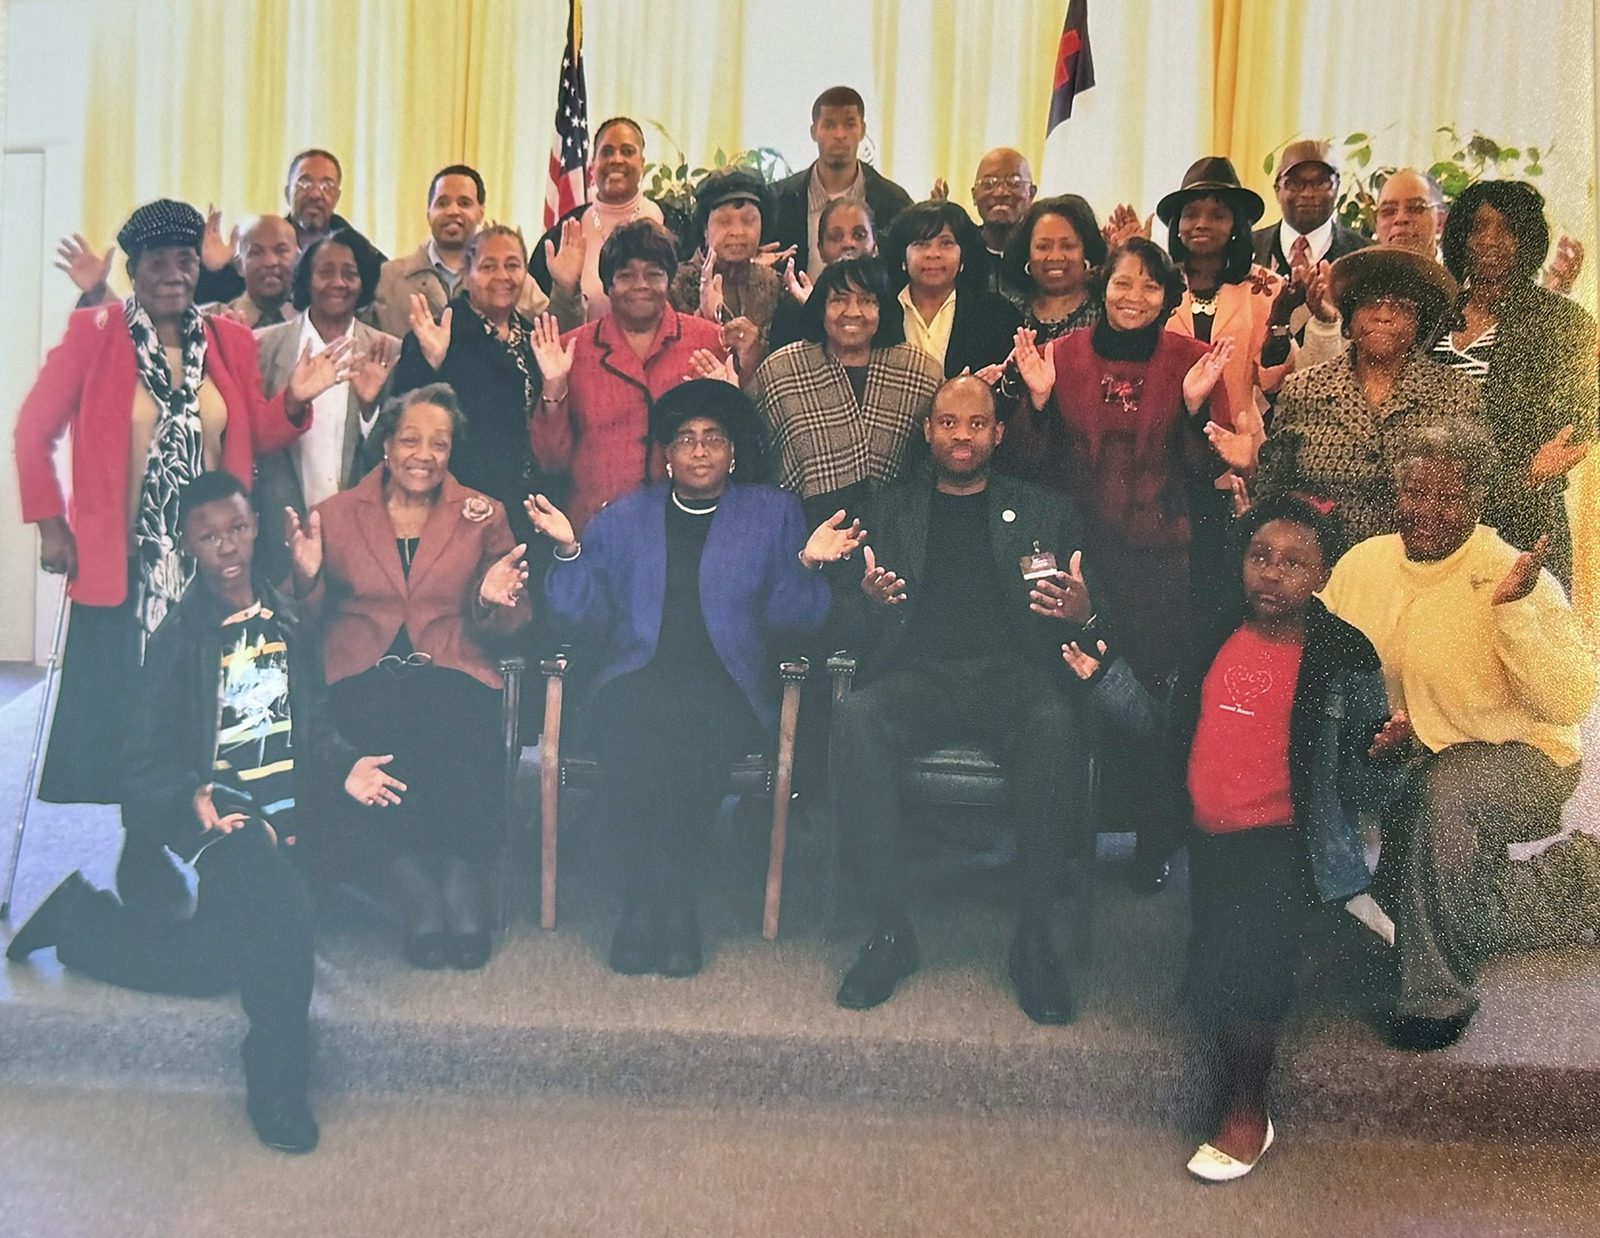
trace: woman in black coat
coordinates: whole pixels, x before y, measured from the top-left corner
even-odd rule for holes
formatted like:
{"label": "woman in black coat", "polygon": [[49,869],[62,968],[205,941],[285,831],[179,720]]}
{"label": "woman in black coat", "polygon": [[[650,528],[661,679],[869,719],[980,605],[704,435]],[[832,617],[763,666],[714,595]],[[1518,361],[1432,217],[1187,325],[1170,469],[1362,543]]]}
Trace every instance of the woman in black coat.
{"label": "woman in black coat", "polygon": [[912,205],[896,217],[883,253],[896,278],[907,341],[931,354],[949,377],[996,367],[989,381],[998,381],[1000,368],[1010,355],[1016,329],[1023,324],[1021,315],[1012,301],[985,288],[978,257],[985,252],[980,232],[965,211],[955,203],[930,201]]}
{"label": "woman in black coat", "polygon": [[1565,506],[1566,472],[1582,459],[1595,436],[1600,390],[1597,386],[1596,321],[1576,303],[1535,283],[1551,242],[1542,195],[1531,184],[1511,181],[1482,181],[1465,189],[1449,213],[1442,240],[1444,263],[1464,288],[1459,322],[1436,343],[1432,357],[1482,381],[1482,402],[1508,477],[1522,482],[1499,486],[1490,495],[1484,519],[1517,547],[1530,550],[1542,535],[1549,537],[1548,568],[1570,588],[1573,544]]}
{"label": "woman in black coat", "polygon": [[414,295],[411,322],[393,377],[394,396],[437,382],[448,383],[455,392],[466,422],[452,452],[451,472],[461,484],[490,496],[504,506],[516,541],[533,545],[532,528],[522,506],[529,493],[550,493],[550,481],[539,472],[531,452],[528,425],[542,393],[542,376],[531,350],[529,322],[515,309],[527,274],[526,252],[520,232],[498,225],[481,230],[467,248],[467,269],[460,292],[435,323],[423,298]]}

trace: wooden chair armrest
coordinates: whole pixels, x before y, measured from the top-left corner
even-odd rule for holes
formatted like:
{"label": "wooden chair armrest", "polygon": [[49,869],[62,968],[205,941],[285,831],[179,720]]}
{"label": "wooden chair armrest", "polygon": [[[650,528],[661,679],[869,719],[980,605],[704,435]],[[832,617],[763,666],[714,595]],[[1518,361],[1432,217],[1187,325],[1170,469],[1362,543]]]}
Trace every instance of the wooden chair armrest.
{"label": "wooden chair armrest", "polygon": [[827,659],[826,668],[832,682],[832,696],[835,701],[841,700],[851,692],[854,678],[858,668],[858,660],[844,649],[836,652]]}

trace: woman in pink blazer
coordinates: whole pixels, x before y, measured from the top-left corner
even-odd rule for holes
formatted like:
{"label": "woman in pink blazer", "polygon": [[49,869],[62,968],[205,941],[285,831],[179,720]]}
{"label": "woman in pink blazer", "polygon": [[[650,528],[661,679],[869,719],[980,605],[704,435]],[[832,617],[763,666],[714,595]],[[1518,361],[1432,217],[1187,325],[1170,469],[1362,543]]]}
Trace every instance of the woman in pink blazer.
{"label": "woman in pink blazer", "polygon": [[[262,396],[255,341],[249,329],[226,319],[201,316],[194,304],[204,220],[192,206],[162,199],[136,209],[118,236],[134,291],[126,302],[74,311],[62,341],[52,350],[17,416],[14,438],[23,520],[40,526],[42,569],[67,576],[72,606],[60,693],[39,796],[51,802],[118,802],[124,721],[130,712],[129,692],[148,637],[187,584],[193,570],[176,548],[177,495],[183,484],[201,472],[223,468],[250,484],[256,457],[285,448],[308,427],[309,402],[347,374],[343,347],[298,361],[283,391],[269,401]],[[71,430],[70,499],[64,492],[53,461],[56,443]]]}
{"label": "woman in pink blazer", "polygon": [[1237,433],[1250,435],[1258,446],[1265,436],[1263,416],[1268,406],[1265,396],[1275,393],[1296,362],[1289,324],[1293,309],[1303,302],[1304,289],[1253,263],[1252,226],[1265,209],[1261,197],[1242,187],[1229,159],[1209,156],[1194,163],[1185,175],[1180,189],[1160,199],[1157,216],[1169,226],[1168,251],[1184,273],[1188,290],[1167,324],[1168,329],[1209,343],[1230,338],[1236,346],[1222,376]]}

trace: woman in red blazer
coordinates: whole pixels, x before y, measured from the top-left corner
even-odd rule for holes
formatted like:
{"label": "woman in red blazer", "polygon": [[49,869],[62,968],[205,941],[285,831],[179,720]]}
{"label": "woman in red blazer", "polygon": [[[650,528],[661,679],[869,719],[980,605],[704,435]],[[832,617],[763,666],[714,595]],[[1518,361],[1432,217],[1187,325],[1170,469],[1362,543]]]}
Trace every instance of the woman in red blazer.
{"label": "woman in red blazer", "polygon": [[[612,499],[665,476],[664,452],[649,436],[649,415],[656,399],[689,377],[700,377],[692,368],[692,355],[703,348],[725,356],[722,327],[705,319],[678,313],[668,304],[668,284],[677,264],[673,239],[659,224],[639,219],[616,229],[605,242],[599,258],[600,277],[610,301],[608,311],[600,320],[575,329],[557,342],[555,320],[547,314],[534,326],[534,351],[543,379],[542,397],[529,423],[532,452],[544,470],[570,474],[571,488],[563,506],[579,534],[595,513]],[[760,337],[746,320],[740,320],[739,328],[756,344]]]}
{"label": "woman in red blazer", "polygon": [[[126,302],[75,311],[17,415],[14,438],[23,520],[40,526],[42,569],[67,576],[72,607],[58,704],[40,789],[40,798],[54,802],[118,802],[120,757],[133,675],[141,663],[144,643],[193,572],[176,548],[176,498],[182,485],[200,472],[224,467],[249,485],[256,457],[285,448],[306,428],[309,401],[346,375],[342,348],[299,360],[284,391],[269,401],[262,394],[254,337],[249,329],[226,319],[202,317],[193,305],[204,219],[189,205],[163,199],[136,209],[118,236],[134,291]],[[52,460],[56,443],[71,430],[71,498],[65,497]]]}
{"label": "woman in red blazer", "polygon": [[498,690],[502,685],[489,648],[530,622],[523,545],[514,545],[503,505],[459,484],[448,471],[451,448],[463,415],[451,387],[437,382],[388,402],[373,432],[385,459],[353,488],[323,500],[302,525],[290,508],[285,514],[298,592],[322,622],[323,662],[332,716],[341,734],[383,756],[390,782],[384,791],[343,819],[332,817],[325,835],[304,840],[323,864],[362,872],[385,860],[401,895],[407,922],[406,955],[418,967],[480,968],[490,956],[484,875],[494,856],[503,780]]}

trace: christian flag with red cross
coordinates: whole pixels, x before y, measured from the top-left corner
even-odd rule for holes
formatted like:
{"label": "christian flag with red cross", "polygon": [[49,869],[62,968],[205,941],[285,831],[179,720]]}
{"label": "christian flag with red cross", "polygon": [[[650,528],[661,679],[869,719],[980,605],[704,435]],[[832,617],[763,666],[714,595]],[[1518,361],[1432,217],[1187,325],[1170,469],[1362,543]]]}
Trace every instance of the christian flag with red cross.
{"label": "christian flag with red cross", "polygon": [[1069,0],[1064,26],[1057,53],[1046,137],[1063,121],[1071,116],[1075,95],[1095,85],[1094,69],[1087,25],[1087,0]]}

